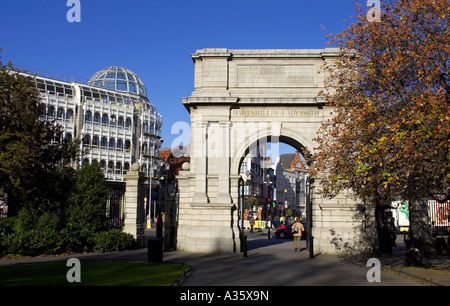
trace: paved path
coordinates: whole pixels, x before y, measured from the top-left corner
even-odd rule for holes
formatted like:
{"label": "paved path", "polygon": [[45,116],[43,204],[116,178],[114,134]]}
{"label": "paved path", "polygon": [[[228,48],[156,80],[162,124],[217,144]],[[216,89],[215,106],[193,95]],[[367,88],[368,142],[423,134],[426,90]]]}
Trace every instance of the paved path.
{"label": "paved path", "polygon": [[[366,266],[367,258],[344,257],[333,255],[321,254],[312,259],[309,258],[309,252],[305,250],[305,240],[301,241],[303,249],[300,253],[293,251],[293,239],[280,239],[272,237],[269,241],[265,232],[248,233],[248,256],[244,258],[243,253],[238,252],[233,254],[207,254],[189,253],[178,251],[164,252],[164,262],[191,265],[191,274],[183,281],[182,286],[298,286],[306,285],[323,286],[417,286],[422,284],[412,278],[408,278],[381,270],[381,282],[371,283],[367,281],[367,273],[371,267]],[[83,261],[147,261],[147,249],[143,248],[131,251],[101,254],[76,255],[7,260],[0,260],[0,265],[9,264],[52,261],[56,260],[65,261],[69,258],[76,257]],[[387,256],[380,258],[382,268],[389,266],[403,256]],[[150,230],[146,235],[153,236],[154,232]],[[396,250],[401,253],[401,248]]]}
{"label": "paved path", "polygon": [[322,254],[310,260],[309,252],[304,249],[306,241],[302,241],[303,250],[295,253],[292,239],[267,239],[267,234],[263,233],[248,234],[248,256],[244,258],[242,253],[230,254],[184,254],[180,252],[168,252],[164,253],[165,262],[184,263],[192,266],[192,274],[183,282],[183,286],[303,286],[307,285],[322,286],[377,286],[381,285],[392,286],[418,286],[418,283],[387,272],[381,271],[381,283],[371,283],[367,281],[366,275],[371,267],[357,265],[337,256]]}

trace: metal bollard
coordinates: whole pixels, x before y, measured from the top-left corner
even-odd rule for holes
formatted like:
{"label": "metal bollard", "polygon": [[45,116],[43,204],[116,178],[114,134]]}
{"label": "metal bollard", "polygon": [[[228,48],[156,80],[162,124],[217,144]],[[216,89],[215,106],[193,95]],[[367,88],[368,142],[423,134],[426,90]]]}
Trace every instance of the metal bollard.
{"label": "metal bollard", "polygon": [[152,238],[147,240],[148,254],[148,261],[151,262],[156,262],[161,263],[163,260],[163,239],[158,237],[156,238]]}
{"label": "metal bollard", "polygon": [[245,234],[243,237],[243,257],[247,257],[247,237]]}

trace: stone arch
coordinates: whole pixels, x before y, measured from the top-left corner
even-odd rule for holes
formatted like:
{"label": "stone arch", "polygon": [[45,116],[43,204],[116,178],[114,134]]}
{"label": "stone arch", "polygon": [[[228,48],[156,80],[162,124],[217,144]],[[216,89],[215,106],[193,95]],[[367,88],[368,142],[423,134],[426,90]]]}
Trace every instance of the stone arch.
{"label": "stone arch", "polygon": [[305,157],[313,152],[314,148],[312,140],[292,128],[286,128],[282,129],[279,135],[274,135],[273,130],[268,128],[253,133],[240,142],[231,158],[231,162],[232,164],[230,172],[231,175],[239,175],[240,165],[247,154],[250,148],[260,141],[285,143],[297,149]]}
{"label": "stone arch", "polygon": [[[321,125],[331,117],[332,108],[324,103],[319,93],[325,91],[323,64],[339,58],[339,49],[301,50],[232,50],[217,48],[197,50],[192,56],[195,66],[194,93],[181,100],[191,116],[190,164],[177,175],[179,190],[179,225],[177,249],[195,252],[236,252],[241,232],[238,221],[240,165],[252,146],[262,141],[286,143],[298,149],[306,159],[314,150],[314,138]],[[321,252],[336,253],[363,250],[371,243],[361,232],[363,226],[369,234],[372,230],[366,226],[369,214],[359,200],[343,194],[333,199],[323,198],[315,194],[312,206],[313,219],[314,253]],[[320,179],[316,179],[314,185],[318,189]]]}

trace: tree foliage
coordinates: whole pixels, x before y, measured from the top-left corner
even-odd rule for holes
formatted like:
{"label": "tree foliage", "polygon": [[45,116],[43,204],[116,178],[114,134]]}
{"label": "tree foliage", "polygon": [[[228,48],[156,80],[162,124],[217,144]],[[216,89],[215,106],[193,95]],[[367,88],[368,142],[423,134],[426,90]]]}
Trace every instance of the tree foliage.
{"label": "tree foliage", "polygon": [[340,59],[325,65],[327,90],[322,93],[329,105],[333,107],[333,118],[324,124],[317,134],[318,149],[314,157],[317,162],[315,174],[322,173],[323,194],[332,197],[346,188],[352,190],[366,201],[389,201],[396,197],[415,199],[438,193],[448,196],[450,177],[450,111],[449,100],[450,96],[449,69],[450,50],[449,33],[450,9],[448,0],[398,0],[394,1],[382,1],[380,22],[371,22],[363,8],[356,2],[357,15],[350,26],[337,35],[329,35],[330,42],[341,49]]}
{"label": "tree foliage", "polygon": [[0,220],[0,257],[10,254],[21,255],[61,254],[66,252],[98,250],[102,251],[121,250],[134,247],[134,239],[131,235],[117,231],[107,231],[106,214],[106,205],[109,192],[106,186],[104,176],[98,164],[86,165],[78,170],[73,169],[79,151],[78,140],[72,141],[61,139],[63,127],[39,117],[45,106],[41,101],[34,79],[23,75],[10,64],[4,65],[0,62],[0,201],[6,201],[8,208],[7,218]]}
{"label": "tree foliage", "polygon": [[107,230],[106,209],[106,205],[109,193],[105,183],[105,178],[97,162],[94,162],[90,165],[85,165],[80,169],[76,173],[75,183],[71,190],[68,200],[68,207],[66,211],[66,219],[67,227],[72,234],[80,238],[81,240],[86,241],[96,232]]}
{"label": "tree foliage", "polygon": [[23,207],[30,205],[35,208],[41,208],[45,210],[57,210],[64,196],[64,188],[71,183],[67,181],[72,176],[70,164],[75,158],[77,154],[77,143],[60,139],[63,131],[61,127],[51,122],[40,120],[38,116],[38,111],[41,101],[33,79],[19,74],[12,64],[3,65],[0,60],[0,193],[0,197],[6,199],[8,204],[8,215],[13,216]]}

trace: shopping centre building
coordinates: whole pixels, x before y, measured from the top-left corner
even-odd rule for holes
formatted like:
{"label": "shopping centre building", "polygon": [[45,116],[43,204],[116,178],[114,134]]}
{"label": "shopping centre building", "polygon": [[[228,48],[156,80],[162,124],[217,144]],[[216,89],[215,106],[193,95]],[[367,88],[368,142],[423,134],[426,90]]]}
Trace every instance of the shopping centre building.
{"label": "shopping centre building", "polygon": [[111,214],[117,214],[121,221],[125,182],[124,178],[134,163],[139,163],[140,169],[148,177],[153,176],[154,166],[159,157],[159,151],[162,141],[161,135],[162,117],[148,99],[146,88],[138,75],[123,67],[109,67],[95,73],[90,80],[83,80],[34,71],[27,70],[26,74],[35,77],[43,104],[39,111],[40,118],[61,125],[64,129],[62,139],[80,139],[80,155],[78,166],[95,161],[99,163],[111,190],[110,205]]}

